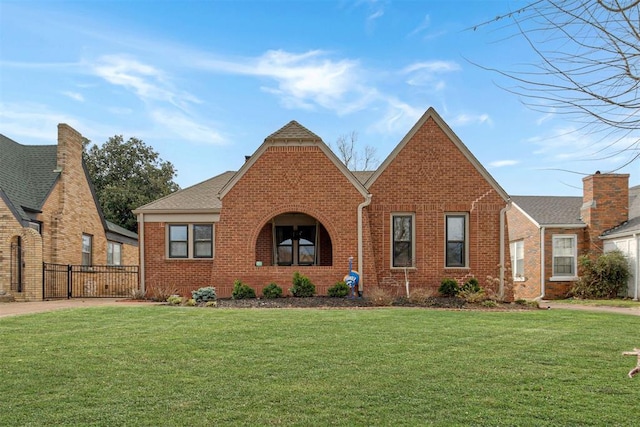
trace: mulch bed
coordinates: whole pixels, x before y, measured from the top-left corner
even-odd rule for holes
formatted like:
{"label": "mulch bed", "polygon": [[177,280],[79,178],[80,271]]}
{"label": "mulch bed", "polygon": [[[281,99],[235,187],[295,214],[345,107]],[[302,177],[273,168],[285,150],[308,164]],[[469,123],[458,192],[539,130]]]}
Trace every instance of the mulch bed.
{"label": "mulch bed", "polygon": [[[235,300],[233,299],[217,299],[217,308],[356,308],[381,307],[366,298],[340,298],[321,296],[303,298],[293,297],[287,297],[271,299],[260,299],[256,298]],[[459,298],[453,298],[435,297],[429,299],[422,304],[411,303],[405,299],[397,299],[390,305],[393,307],[413,307],[436,308],[493,311],[518,310],[525,310],[533,308],[519,304],[509,303],[500,303],[495,307],[488,307],[481,304],[470,304]]]}

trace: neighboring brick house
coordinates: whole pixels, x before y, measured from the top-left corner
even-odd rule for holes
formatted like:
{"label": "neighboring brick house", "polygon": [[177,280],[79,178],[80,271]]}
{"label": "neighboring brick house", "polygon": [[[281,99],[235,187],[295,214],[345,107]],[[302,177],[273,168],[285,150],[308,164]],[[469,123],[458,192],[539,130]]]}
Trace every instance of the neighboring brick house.
{"label": "neighboring brick house", "polygon": [[579,276],[578,257],[590,253],[603,253],[603,239],[612,228],[619,226],[629,219],[628,210],[629,203],[628,174],[602,174],[598,173],[583,178],[583,197],[531,196],[511,196],[512,206],[507,213],[513,280],[515,285],[515,297],[528,299],[543,298],[552,299],[566,297]]}
{"label": "neighboring brick house", "polygon": [[0,134],[0,293],[13,296],[17,300],[34,300],[43,298],[43,262],[61,264],[94,265],[120,264],[138,265],[137,234],[106,221],[99,206],[82,158],[82,135],[66,124],[58,124],[58,145],[22,145]]}
{"label": "neighboring brick house", "polygon": [[[405,273],[409,279],[411,288],[438,288],[443,277],[453,277],[461,282],[475,275],[484,286],[488,275],[498,279],[504,275],[507,240],[505,214],[508,204],[508,196],[435,111],[430,108],[420,119],[376,171],[350,172],[318,136],[294,121],[269,136],[237,172],[227,172],[136,209],[139,225],[142,280],[148,294],[164,289],[178,290],[183,296],[202,286],[215,286],[220,297],[230,297],[234,280],[239,279],[253,287],[260,295],[265,285],[275,282],[287,292],[295,271],[310,277],[320,296],[348,273],[349,258],[353,256],[353,268],[362,275],[358,290],[365,293],[378,286],[398,294],[405,292]],[[502,282],[493,281],[496,293],[503,291]]]}

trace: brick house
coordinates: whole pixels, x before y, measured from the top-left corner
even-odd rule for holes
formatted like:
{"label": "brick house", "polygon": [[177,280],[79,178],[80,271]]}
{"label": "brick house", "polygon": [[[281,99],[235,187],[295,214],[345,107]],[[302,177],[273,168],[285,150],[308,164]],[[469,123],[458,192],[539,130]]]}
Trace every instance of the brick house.
{"label": "brick house", "polygon": [[610,231],[629,221],[629,191],[627,174],[602,174],[598,172],[583,179],[583,197],[530,196],[511,196],[512,205],[507,214],[513,280],[516,285],[515,297],[529,299],[541,298],[552,299],[566,297],[579,276],[578,257],[590,253],[602,253],[605,248],[604,239],[610,240],[615,237]]}
{"label": "brick house", "polygon": [[43,298],[43,262],[61,264],[88,265],[138,265],[137,235],[105,220],[82,159],[82,135],[66,124],[58,124],[58,145],[22,145],[0,134],[0,293],[18,300],[37,300]]}
{"label": "brick house", "polygon": [[[359,291],[364,293],[377,286],[398,294],[405,293],[405,274],[413,290],[418,287],[437,289],[443,277],[451,277],[461,282],[475,275],[484,286],[487,275],[500,279],[504,274],[508,196],[436,112],[430,107],[376,171],[350,172],[317,135],[294,121],[268,136],[237,172],[226,172],[136,209],[139,227],[142,280],[148,294],[164,287],[188,296],[192,290],[205,286],[215,286],[220,297],[230,297],[234,280],[239,279],[253,287],[260,296],[264,285],[275,282],[287,292],[295,271],[310,277],[320,296],[349,272],[349,258],[360,275]],[[503,290],[501,281],[493,287],[498,292]]]}

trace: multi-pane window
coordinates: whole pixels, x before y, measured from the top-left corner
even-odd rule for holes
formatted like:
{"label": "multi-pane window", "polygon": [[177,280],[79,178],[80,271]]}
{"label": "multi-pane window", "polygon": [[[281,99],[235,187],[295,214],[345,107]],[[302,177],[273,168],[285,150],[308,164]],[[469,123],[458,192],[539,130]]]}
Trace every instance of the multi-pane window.
{"label": "multi-pane window", "polygon": [[577,268],[577,256],[576,235],[552,235],[553,247],[553,277],[575,277]]}
{"label": "multi-pane window", "polygon": [[122,257],[122,243],[107,241],[107,265],[121,265]]}
{"label": "multi-pane window", "polygon": [[409,214],[397,214],[392,216],[392,234],[393,238],[392,247],[392,267],[412,267],[413,265],[414,244],[413,221],[413,215]]}
{"label": "multi-pane window", "polygon": [[446,215],[446,267],[467,267],[467,257],[466,214],[452,214],[450,215]]}
{"label": "multi-pane window", "polygon": [[306,225],[288,226],[275,226],[276,262],[277,265],[316,265],[316,250],[317,228],[315,225]]}
{"label": "multi-pane window", "polygon": [[193,226],[193,239],[194,243],[193,248],[194,257],[199,258],[211,258],[213,251],[213,226],[210,224],[198,224]]}
{"label": "multi-pane window", "polygon": [[169,258],[213,258],[214,249],[213,246],[214,239],[213,228],[213,224],[169,224],[167,230],[167,237],[168,241],[167,248],[167,253]]}
{"label": "multi-pane window", "polygon": [[510,243],[511,260],[513,276],[514,280],[518,281],[524,280],[524,241],[521,240]]}
{"label": "multi-pane window", "polygon": [[86,234],[82,234],[82,265],[87,266],[92,265],[92,248],[93,236]]}
{"label": "multi-pane window", "polygon": [[188,225],[169,225],[169,258],[188,258]]}

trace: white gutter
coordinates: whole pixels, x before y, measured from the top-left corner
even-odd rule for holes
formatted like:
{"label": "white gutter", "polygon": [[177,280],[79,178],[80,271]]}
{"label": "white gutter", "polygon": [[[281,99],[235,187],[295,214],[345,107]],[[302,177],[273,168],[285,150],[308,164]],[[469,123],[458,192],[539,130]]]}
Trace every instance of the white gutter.
{"label": "white gutter", "polygon": [[138,220],[139,228],[138,226],[139,254],[139,263],[140,285],[140,289],[142,293],[146,293],[145,278],[145,265],[144,261],[145,257],[144,246],[144,213],[138,213]]}
{"label": "white gutter", "polygon": [[544,298],[545,294],[545,228],[544,226],[540,228],[540,279],[541,293],[539,297],[535,298],[535,300],[540,300]]}
{"label": "white gutter", "polygon": [[500,212],[500,241],[499,252],[500,260],[499,283],[499,295],[500,299],[504,299],[504,279],[505,271],[505,223],[506,211],[511,208],[511,201],[509,200],[504,208]]}
{"label": "white gutter", "polygon": [[358,287],[359,296],[361,296],[363,291],[363,224],[363,209],[371,203],[372,198],[372,194],[367,194],[365,200],[358,207],[357,214],[357,218],[358,254],[358,272],[360,276]]}

